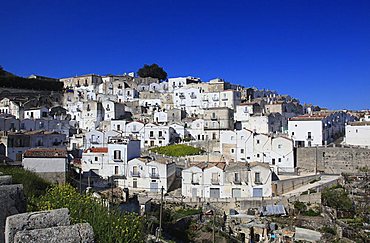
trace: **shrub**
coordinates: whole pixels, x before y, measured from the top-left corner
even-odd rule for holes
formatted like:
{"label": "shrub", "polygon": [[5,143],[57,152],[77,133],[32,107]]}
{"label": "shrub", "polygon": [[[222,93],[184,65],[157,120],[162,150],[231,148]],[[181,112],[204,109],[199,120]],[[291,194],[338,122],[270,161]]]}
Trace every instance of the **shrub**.
{"label": "shrub", "polygon": [[201,153],[204,152],[202,149],[182,144],[177,144],[173,145],[169,145],[167,146],[157,147],[150,150],[153,152],[169,156],[180,157],[191,155],[196,155]]}
{"label": "shrub", "polygon": [[142,218],[132,213],[122,213],[116,208],[107,209],[102,202],[90,195],[80,195],[73,187],[68,184],[55,186],[49,189],[46,194],[38,198],[33,197],[30,201],[31,207],[34,210],[48,210],[60,208],[69,208],[72,223],[76,223],[89,222],[93,229],[95,236],[97,242],[143,242],[143,231]]}
{"label": "shrub", "polygon": [[322,228],[321,229],[322,232],[334,235],[336,235],[336,230],[334,228],[327,226],[325,226]]}
{"label": "shrub", "polygon": [[33,197],[37,197],[42,195],[46,192],[47,188],[51,186],[51,183],[48,182],[39,176],[35,173],[24,169],[22,167],[8,166],[4,165],[0,165],[0,172],[1,172],[6,175],[11,175],[12,177],[12,182],[15,184],[23,184],[23,186],[24,192],[27,198]]}
{"label": "shrub", "polygon": [[353,207],[352,206],[352,202],[344,188],[336,186],[332,186],[334,187],[324,189],[322,193],[322,201],[324,205],[334,208],[338,210],[347,211],[347,212],[352,211]]}

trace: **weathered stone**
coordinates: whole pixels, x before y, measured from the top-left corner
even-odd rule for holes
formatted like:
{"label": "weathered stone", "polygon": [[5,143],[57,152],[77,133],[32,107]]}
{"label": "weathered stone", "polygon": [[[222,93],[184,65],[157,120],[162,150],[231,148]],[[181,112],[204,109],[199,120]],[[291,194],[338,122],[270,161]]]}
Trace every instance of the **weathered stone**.
{"label": "weathered stone", "polygon": [[4,185],[0,186],[0,242],[4,242],[4,239],[5,221],[7,217],[16,214],[20,213],[24,213],[26,211],[26,207],[27,205],[25,196],[23,190],[23,185],[19,184],[14,184],[16,185]]}
{"label": "weathered stone", "polygon": [[0,176],[0,185],[8,185],[12,184],[12,177],[7,175],[3,175],[5,176]]}
{"label": "weathered stone", "polygon": [[63,226],[41,229],[29,230],[19,231],[15,234],[14,243],[62,243],[60,242],[67,243],[89,243],[94,242],[94,235],[92,227],[87,222],[82,224],[78,224],[69,226]]}
{"label": "weathered stone", "polygon": [[5,243],[11,243],[14,241],[14,237],[17,232],[23,230],[30,230],[46,228],[60,226],[70,226],[69,211],[66,207],[61,209],[59,209],[48,211],[41,211],[37,212],[25,213],[10,216],[6,219],[5,236]]}

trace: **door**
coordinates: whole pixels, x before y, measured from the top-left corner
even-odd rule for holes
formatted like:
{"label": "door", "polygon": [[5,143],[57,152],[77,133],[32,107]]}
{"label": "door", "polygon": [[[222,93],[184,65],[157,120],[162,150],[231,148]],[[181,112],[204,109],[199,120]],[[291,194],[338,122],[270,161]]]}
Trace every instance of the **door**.
{"label": "door", "polygon": [[235,198],[240,198],[241,196],[241,189],[239,188],[233,188],[232,191],[232,197]]}
{"label": "door", "polygon": [[220,198],[220,189],[218,188],[211,188],[210,191],[210,198]]}
{"label": "door", "polygon": [[158,192],[158,182],[151,182],[150,185],[150,192]]}
{"label": "door", "polygon": [[196,198],[197,196],[197,188],[192,188],[192,198]]}
{"label": "door", "polygon": [[262,197],[263,195],[263,189],[261,188],[253,188],[253,197]]}

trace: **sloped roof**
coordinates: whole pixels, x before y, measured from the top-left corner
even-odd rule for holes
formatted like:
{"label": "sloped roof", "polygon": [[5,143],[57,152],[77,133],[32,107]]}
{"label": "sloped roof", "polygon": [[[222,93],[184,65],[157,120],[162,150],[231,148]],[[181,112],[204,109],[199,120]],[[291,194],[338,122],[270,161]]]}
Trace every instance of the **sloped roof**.
{"label": "sloped roof", "polygon": [[108,153],[108,148],[106,147],[94,147],[90,148],[89,148],[85,150],[84,149],[84,153]]}
{"label": "sloped roof", "polygon": [[65,149],[47,148],[33,148],[28,150],[24,153],[24,157],[27,158],[66,158],[67,156],[67,152]]}

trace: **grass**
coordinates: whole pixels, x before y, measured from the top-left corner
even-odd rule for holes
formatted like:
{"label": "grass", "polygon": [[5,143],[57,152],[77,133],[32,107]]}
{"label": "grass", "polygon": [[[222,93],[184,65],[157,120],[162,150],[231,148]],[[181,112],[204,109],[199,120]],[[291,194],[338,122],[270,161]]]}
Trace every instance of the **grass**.
{"label": "grass", "polygon": [[24,169],[21,167],[12,166],[0,165],[0,172],[1,172],[5,175],[11,175],[13,184],[23,184],[23,186],[24,192],[27,198],[32,197],[38,197],[44,194],[45,194],[46,190],[51,186],[51,183],[47,182],[47,181],[40,177],[35,173]]}
{"label": "grass", "polygon": [[202,209],[200,208],[198,209],[180,209],[174,212],[172,216],[173,220],[177,220],[181,218],[189,216],[198,214],[202,212]]}
{"label": "grass", "polygon": [[158,147],[151,149],[151,151],[156,153],[165,155],[169,156],[180,157],[191,155],[196,155],[200,154],[204,152],[202,149],[182,144],[177,144],[173,145],[170,145],[166,146]]}

